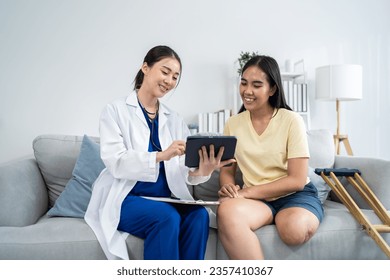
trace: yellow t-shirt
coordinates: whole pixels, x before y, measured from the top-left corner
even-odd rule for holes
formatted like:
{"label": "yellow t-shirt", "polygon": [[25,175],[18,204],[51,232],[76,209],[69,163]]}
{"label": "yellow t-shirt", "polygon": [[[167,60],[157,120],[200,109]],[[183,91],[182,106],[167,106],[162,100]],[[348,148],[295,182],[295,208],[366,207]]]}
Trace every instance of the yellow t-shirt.
{"label": "yellow t-shirt", "polygon": [[224,135],[233,135],[237,137],[237,144],[235,154],[236,161],[243,175],[243,181],[247,187],[271,182],[283,177],[287,176],[287,160],[291,158],[306,157],[310,157],[306,133],[306,129],[302,118],[298,113],[284,109],[275,109],[274,116],[263,133],[259,136],[252,125],[249,111],[245,111],[237,115],[230,117],[226,123],[224,130]]}

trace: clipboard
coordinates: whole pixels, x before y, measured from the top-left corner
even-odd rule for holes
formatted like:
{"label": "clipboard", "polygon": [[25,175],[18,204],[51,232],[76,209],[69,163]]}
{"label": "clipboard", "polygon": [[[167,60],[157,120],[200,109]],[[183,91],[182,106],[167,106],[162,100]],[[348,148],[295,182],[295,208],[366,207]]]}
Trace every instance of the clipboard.
{"label": "clipboard", "polygon": [[221,161],[222,161],[234,158],[234,155],[237,142],[237,138],[234,136],[203,136],[196,135],[187,137],[185,159],[185,165],[188,167],[199,167],[199,156],[198,152],[201,147],[205,146],[207,150],[207,153],[209,153],[209,148],[212,143],[214,146],[215,156],[218,154],[219,150],[223,145],[224,151]]}
{"label": "clipboard", "polygon": [[218,205],[221,203],[218,201],[212,201],[194,200],[188,200],[178,199],[167,197],[156,197],[142,196],[143,198],[152,200],[157,201],[172,203],[182,204],[193,205]]}

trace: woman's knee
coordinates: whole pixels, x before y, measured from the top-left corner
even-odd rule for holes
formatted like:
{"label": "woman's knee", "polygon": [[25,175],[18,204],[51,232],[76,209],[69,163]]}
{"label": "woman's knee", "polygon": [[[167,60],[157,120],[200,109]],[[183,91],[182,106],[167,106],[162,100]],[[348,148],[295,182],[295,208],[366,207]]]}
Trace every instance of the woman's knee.
{"label": "woman's knee", "polygon": [[239,199],[230,199],[228,200],[223,202],[218,206],[217,213],[217,217],[218,227],[223,231],[225,227],[228,229],[236,228],[238,226],[243,223],[243,218],[246,214],[243,208]]}
{"label": "woman's knee", "polygon": [[221,203],[220,204],[217,209],[217,216],[219,220],[229,219],[233,218],[236,212],[236,204],[233,199],[229,200],[228,200]]}
{"label": "woman's knee", "polygon": [[309,227],[310,228],[295,228],[295,230],[290,229],[290,230],[285,229],[287,228],[279,229],[278,228],[279,235],[283,242],[287,244],[288,245],[300,245],[306,242],[314,235],[315,231],[315,230]]}
{"label": "woman's knee", "polygon": [[308,241],[316,232],[319,225],[319,222],[314,219],[307,218],[307,219],[303,218],[299,219],[300,218],[290,218],[288,219],[277,219],[276,224],[280,237],[286,244],[291,245],[299,245],[304,243]]}

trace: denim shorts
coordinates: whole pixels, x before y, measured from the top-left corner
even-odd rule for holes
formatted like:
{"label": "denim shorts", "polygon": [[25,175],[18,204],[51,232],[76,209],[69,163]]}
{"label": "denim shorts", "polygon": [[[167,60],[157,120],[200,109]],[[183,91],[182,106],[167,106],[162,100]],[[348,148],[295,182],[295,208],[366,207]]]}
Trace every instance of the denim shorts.
{"label": "denim shorts", "polygon": [[324,211],[321,202],[318,197],[318,192],[316,188],[313,183],[309,182],[309,183],[305,185],[304,190],[296,192],[292,194],[278,199],[273,201],[262,201],[269,206],[271,210],[274,217],[280,210],[292,207],[300,207],[308,210],[314,214],[318,218],[321,223],[324,215]]}

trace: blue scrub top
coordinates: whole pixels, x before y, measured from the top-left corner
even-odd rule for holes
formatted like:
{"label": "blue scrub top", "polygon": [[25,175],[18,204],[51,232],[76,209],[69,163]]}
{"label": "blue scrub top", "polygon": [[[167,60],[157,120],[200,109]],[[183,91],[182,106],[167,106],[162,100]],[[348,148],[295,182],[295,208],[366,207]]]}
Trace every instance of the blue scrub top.
{"label": "blue scrub top", "polygon": [[[166,177],[165,170],[164,162],[162,160],[159,165],[159,175],[156,182],[148,182],[138,181],[133,188],[129,194],[140,196],[171,197],[171,192],[169,189]],[[141,107],[150,130],[150,135],[148,151],[150,152],[157,151],[162,151],[161,147],[158,134],[158,114],[152,121],[148,116],[145,110],[140,103],[140,107]]]}

